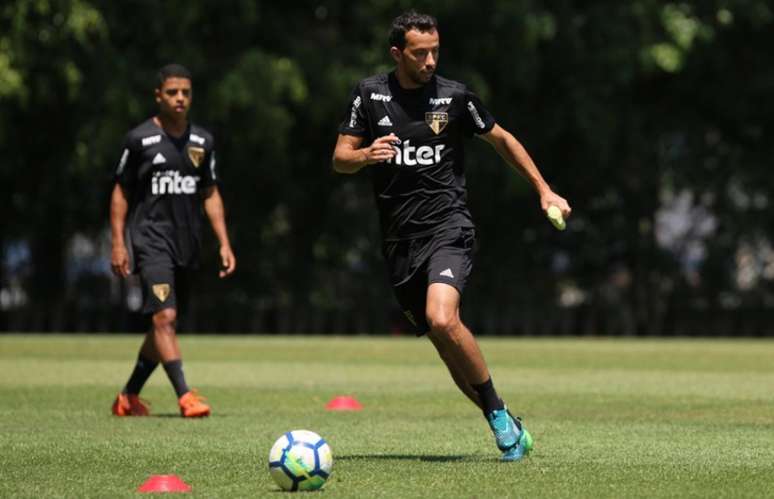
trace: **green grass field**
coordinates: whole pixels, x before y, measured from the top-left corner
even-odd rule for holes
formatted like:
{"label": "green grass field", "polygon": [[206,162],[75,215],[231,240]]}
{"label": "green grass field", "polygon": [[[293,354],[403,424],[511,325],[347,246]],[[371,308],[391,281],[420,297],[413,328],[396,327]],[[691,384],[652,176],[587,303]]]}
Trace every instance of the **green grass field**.
{"label": "green grass field", "polygon": [[[774,492],[774,341],[672,340],[483,339],[481,343],[497,387],[516,414],[522,414],[537,443],[532,455],[520,463],[501,463],[483,417],[456,390],[428,340],[409,338],[276,337],[181,337],[188,381],[210,399],[215,414],[205,420],[181,420],[163,369],[156,370],[142,396],[152,402],[153,418],[113,418],[108,411],[113,398],[130,372],[141,336],[0,336],[0,497],[129,497],[150,474],[177,474],[190,484],[196,497],[281,497],[268,473],[267,454],[274,440],[287,429],[315,430],[328,440],[334,452],[334,474],[320,494],[329,499],[343,497],[551,497],[771,497]],[[326,413],[324,403],[337,394],[353,394],[366,406],[362,413]]]}

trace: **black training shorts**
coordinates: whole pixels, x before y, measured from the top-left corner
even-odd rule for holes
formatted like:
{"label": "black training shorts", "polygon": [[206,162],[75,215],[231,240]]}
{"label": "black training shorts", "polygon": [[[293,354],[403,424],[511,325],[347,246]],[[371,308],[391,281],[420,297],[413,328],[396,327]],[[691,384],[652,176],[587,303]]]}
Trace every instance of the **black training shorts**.
{"label": "black training shorts", "polygon": [[139,268],[139,272],[143,291],[143,301],[142,314],[154,314],[163,309],[172,308],[179,310],[185,307],[189,292],[189,280],[188,270],[168,263],[146,263]]}
{"label": "black training shorts", "polygon": [[444,283],[455,287],[462,296],[466,281],[472,269],[475,240],[475,232],[473,228],[459,228],[444,229],[435,234],[408,240],[384,242],[383,253],[388,265],[390,277],[395,295],[404,313],[414,327],[417,335],[422,335],[429,331],[426,314],[427,287],[433,283]]}

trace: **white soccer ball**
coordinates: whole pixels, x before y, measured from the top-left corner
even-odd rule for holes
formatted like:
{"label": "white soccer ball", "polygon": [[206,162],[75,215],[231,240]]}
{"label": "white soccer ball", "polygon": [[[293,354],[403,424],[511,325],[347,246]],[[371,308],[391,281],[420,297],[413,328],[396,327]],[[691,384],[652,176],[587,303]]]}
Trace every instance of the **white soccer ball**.
{"label": "white soccer ball", "polygon": [[269,458],[269,465],[270,473],[275,482],[283,489],[288,491],[309,490],[320,489],[331,474],[333,462],[331,448],[324,439],[314,432],[303,430],[294,430],[286,433],[277,439],[270,451]]}

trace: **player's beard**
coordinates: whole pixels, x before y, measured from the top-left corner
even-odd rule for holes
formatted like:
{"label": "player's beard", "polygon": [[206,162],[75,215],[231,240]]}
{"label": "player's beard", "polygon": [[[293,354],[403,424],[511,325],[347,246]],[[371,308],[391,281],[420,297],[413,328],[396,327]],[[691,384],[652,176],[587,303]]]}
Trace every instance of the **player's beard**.
{"label": "player's beard", "polygon": [[421,86],[427,84],[431,79],[435,71],[424,72],[424,73],[418,70],[415,71],[411,71],[407,72],[410,79],[416,84]]}

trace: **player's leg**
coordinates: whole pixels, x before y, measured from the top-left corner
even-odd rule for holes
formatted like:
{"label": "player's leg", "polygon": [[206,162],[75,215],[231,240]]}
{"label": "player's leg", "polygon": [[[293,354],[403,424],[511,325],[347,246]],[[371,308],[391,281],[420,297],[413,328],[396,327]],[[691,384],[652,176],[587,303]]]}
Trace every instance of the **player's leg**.
{"label": "player's leg", "polygon": [[[426,319],[428,276],[428,262],[439,244],[455,242],[456,236],[447,241],[443,237],[439,238],[433,236],[413,240],[387,243],[383,248],[383,253],[387,261],[393,283],[393,290],[404,314],[412,324],[417,335],[425,335],[430,329]],[[429,337],[441,356],[458,388],[475,404],[480,406],[480,401],[478,395],[470,385],[452,356],[447,353],[446,345],[433,336]]]}
{"label": "player's leg", "polygon": [[149,414],[148,403],[139,398],[139,394],[146,382],[159,364],[159,356],[154,343],[154,332],[152,327],[145,336],[132,372],[124,387],[116,397],[112,406],[112,414],[119,416],[145,416]]}
{"label": "player's leg", "polygon": [[524,456],[532,448],[532,438],[517,418],[513,418],[496,392],[484,358],[473,335],[460,319],[459,312],[459,292],[452,286],[442,283],[431,283],[428,288],[427,307],[427,321],[430,327],[428,335],[452,374],[453,378],[462,391],[475,403],[477,398],[481,409],[495,437],[498,448],[503,452],[502,460],[515,461]]}
{"label": "player's leg", "polygon": [[[405,316],[412,325],[417,335],[421,336],[427,334],[430,329],[426,319],[426,277],[422,274],[399,286],[394,288],[397,299]],[[467,381],[451,355],[447,355],[445,345],[436,341],[433,335],[428,335],[447,367],[456,385],[472,402],[480,407],[479,397]]]}
{"label": "player's leg", "polygon": [[165,371],[178,397],[190,391],[186,381],[182,368],[182,360],[176,332],[177,308],[168,307],[160,310],[154,313],[152,317],[154,346],[158,354]]}
{"label": "player's leg", "polygon": [[125,416],[145,416],[149,414],[149,403],[139,397],[139,393],[160,362],[160,357],[155,345],[155,330],[152,326],[145,336],[133,370],[127,382],[122,390],[117,396],[113,404],[112,411],[114,415]]}
{"label": "player's leg", "polygon": [[427,335],[435,347],[446,366],[456,385],[466,397],[483,411],[483,409],[479,395],[467,381],[462,370],[456,363],[452,355],[449,354],[444,343],[438,339],[436,335]]}
{"label": "player's leg", "polygon": [[165,265],[150,268],[141,274],[146,282],[147,300],[144,309],[152,314],[152,344],[178,398],[181,414],[186,417],[208,416],[210,412],[210,408],[197,393],[189,388],[183,369],[183,363],[177,335],[178,306],[184,302],[187,295],[187,281],[181,272],[176,272],[171,266]]}
{"label": "player's leg", "polygon": [[488,368],[476,341],[469,329],[460,320],[459,312],[460,294],[456,288],[448,284],[435,282],[429,285],[427,289],[426,314],[429,329],[428,336],[447,366],[455,382],[466,395],[486,413],[502,408],[502,403],[492,385]]}
{"label": "player's leg", "polygon": [[480,407],[495,436],[498,447],[504,451],[503,460],[515,460],[521,458],[532,446],[531,438],[518,419],[513,418],[494,387],[487,365],[475,338],[460,319],[460,303],[462,291],[472,268],[472,257],[474,242],[473,230],[462,229],[440,237],[437,247],[433,248],[427,266],[428,285],[427,292],[426,315],[430,330],[428,335],[449,369],[456,384],[470,399]]}
{"label": "player's leg", "polygon": [[146,359],[153,361],[157,363],[160,361],[160,357],[155,345],[154,329],[152,326],[152,320],[151,322],[151,326],[145,336],[142,344],[140,350],[140,354]]}
{"label": "player's leg", "polygon": [[[473,231],[461,230],[421,240],[393,242],[384,245],[383,252],[387,261],[396,297],[404,313],[419,335],[427,334],[436,348],[459,389],[486,414],[502,414],[495,421],[506,425],[505,431],[495,432],[499,446],[514,447],[516,439],[515,429],[518,422],[510,416],[495,391],[482,355],[472,334],[461,322],[459,314],[460,294],[472,266]],[[436,285],[428,285],[428,281],[437,281]],[[495,413],[493,407],[499,407],[500,411]]]}
{"label": "player's leg", "polygon": [[146,381],[157,367],[158,361],[153,357],[149,357],[143,353],[149,335],[148,334],[139,354],[132,372],[127,382],[124,387],[117,395],[112,406],[112,413],[117,416],[147,416],[149,413],[148,403],[140,399],[139,394]]}
{"label": "player's leg", "polygon": [[483,356],[473,335],[460,319],[460,300],[467,278],[472,271],[473,261],[472,255],[475,242],[475,234],[473,230],[460,228],[438,234],[422,253],[427,254],[426,274],[428,283],[425,292],[425,314],[431,331],[428,335],[444,361],[458,387],[487,414],[493,410],[502,409],[502,403],[492,385],[489,371]]}

